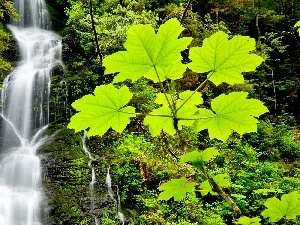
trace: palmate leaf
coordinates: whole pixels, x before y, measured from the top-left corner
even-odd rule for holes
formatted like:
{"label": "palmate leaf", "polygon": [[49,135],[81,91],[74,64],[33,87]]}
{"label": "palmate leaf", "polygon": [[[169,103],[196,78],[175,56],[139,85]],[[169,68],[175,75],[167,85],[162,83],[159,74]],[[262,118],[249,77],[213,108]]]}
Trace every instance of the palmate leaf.
{"label": "palmate leaf", "polygon": [[171,109],[166,106],[164,106],[157,109],[154,109],[151,113],[146,116],[144,120],[144,124],[149,126],[149,130],[150,134],[154,137],[160,135],[161,131],[163,131],[171,135],[175,135],[176,131],[174,127],[174,121],[172,117]]}
{"label": "palmate leaf", "polygon": [[160,185],[158,189],[162,191],[164,191],[159,194],[158,200],[168,200],[173,197],[175,201],[179,201],[185,198],[187,193],[196,191],[195,190],[195,186],[198,184],[194,182],[189,182],[186,180],[187,179],[183,177],[179,179],[172,179],[169,181],[161,185]]}
{"label": "palmate leaf", "polygon": [[186,105],[195,106],[202,104],[203,104],[202,94],[200,92],[196,92],[194,93],[193,91],[187,90],[188,91],[181,92],[179,95],[180,101],[177,103],[181,103],[187,100]]}
{"label": "palmate leaf", "polygon": [[261,219],[258,217],[256,217],[250,218],[246,216],[241,216],[243,217],[239,218],[237,222],[235,222],[235,224],[244,225],[260,225],[261,223],[260,224]]}
{"label": "palmate leaf", "polygon": [[[130,78],[133,82],[143,76],[156,82],[163,81],[167,79],[173,79],[173,80],[181,78],[187,67],[181,63],[182,58],[180,52],[186,49],[193,38],[186,37],[177,39],[178,37],[184,29],[176,18],[169,20],[159,28],[157,35],[151,25],[141,25],[141,24],[130,27],[127,33],[127,39],[124,45],[127,51],[121,51],[106,57],[103,61],[103,65],[106,67],[105,74],[109,74],[119,72],[119,74],[114,78],[114,82],[120,82]],[[160,75],[158,80],[157,72]]]}
{"label": "palmate leaf", "polygon": [[212,159],[219,155],[219,153],[217,149],[213,147],[209,147],[211,148],[208,148],[201,152],[201,156],[203,161],[206,162],[208,162]]}
{"label": "palmate leaf", "polygon": [[[178,127],[180,131],[184,126],[192,126],[196,118],[194,115],[198,110],[197,106],[201,104],[203,104],[202,94],[199,92],[195,92],[188,90],[179,94],[179,98],[176,102],[176,109],[180,109],[176,112],[176,118],[178,118]],[[180,106],[184,103],[183,107]],[[184,118],[189,118],[189,120],[188,120]]]}
{"label": "palmate leaf", "polygon": [[67,128],[75,129],[75,133],[76,132],[87,129],[89,126],[88,136],[103,135],[110,127],[118,132],[122,132],[130,122],[130,117],[135,117],[135,108],[130,106],[124,107],[132,98],[132,94],[129,90],[128,87],[124,86],[119,89],[115,88],[111,83],[107,85],[102,85],[95,88],[94,95],[87,95],[76,101],[71,105],[79,112],[72,116]]}
{"label": "palmate leaf", "polygon": [[172,104],[173,100],[172,101],[173,97],[169,94],[158,93],[156,97],[155,103],[165,106],[167,106],[168,108],[169,104]]}
{"label": "palmate leaf", "polygon": [[241,72],[255,71],[256,67],[262,64],[263,58],[255,54],[249,54],[249,52],[255,50],[255,40],[252,38],[244,36],[234,36],[232,39],[228,40],[228,35],[221,31],[214,34],[210,37],[204,40],[202,47],[194,47],[190,49],[190,59],[193,61],[187,66],[195,72],[201,73],[212,72],[208,75],[210,81],[217,85],[221,84],[223,82],[230,84],[235,84],[244,83],[244,79]]}
{"label": "palmate leaf", "polygon": [[281,201],[275,197],[267,199],[264,205],[267,207],[261,214],[264,218],[270,218],[269,221],[272,222],[277,222],[281,219],[284,218],[288,220],[291,219],[296,219],[296,217],[300,215],[300,194],[296,191],[295,191],[288,194],[284,194],[281,199]]}
{"label": "palmate leaf", "polygon": [[144,124],[149,126],[149,130],[150,134],[154,137],[160,135],[161,131],[163,131],[171,135],[175,135],[176,131],[174,127],[174,122],[172,114],[172,110],[169,106],[170,103],[172,106],[173,101],[173,97],[169,94],[158,93],[155,102],[158,104],[164,105],[163,106],[157,109],[155,109],[145,117],[144,122]]}
{"label": "palmate leaf", "polygon": [[203,163],[208,162],[213,158],[220,154],[219,153],[217,149],[213,147],[211,147],[206,149],[203,151],[197,151],[195,150],[193,151],[180,156],[180,163],[182,163],[191,162],[193,166],[199,168],[203,166]]}
{"label": "palmate leaf", "polygon": [[[174,125],[174,119],[178,119],[178,128],[181,129],[183,125],[188,126],[192,126],[195,120],[193,120],[195,113],[199,110],[196,106],[203,103],[203,100],[200,92],[196,92],[192,95],[193,92],[188,90],[183,92],[179,94],[179,100],[169,94],[158,93],[155,102],[162,105],[162,107],[155,109],[146,116],[144,120],[144,124],[149,126],[149,130],[151,135],[155,137],[159,135],[163,131],[173,136],[176,132]],[[174,117],[171,107],[175,113],[177,107],[178,109],[186,100],[186,103],[176,112]]]}
{"label": "palmate leaf", "polygon": [[196,115],[199,120],[195,121],[194,125],[194,129],[198,132],[205,129],[208,129],[210,139],[216,138],[223,141],[227,140],[233,130],[242,135],[249,132],[256,132],[258,120],[255,118],[269,111],[265,106],[264,106],[262,102],[256,99],[246,99],[248,93],[244,92],[233,92],[227,95],[223,94],[219,96],[212,100],[211,105],[212,111],[207,109],[201,108]]}
{"label": "palmate leaf", "polygon": [[[213,179],[220,187],[224,187],[225,188],[230,186],[230,179],[228,174],[219,174],[215,176],[214,175]],[[213,192],[212,188],[208,180],[202,182],[200,186],[201,190],[200,191],[203,196],[207,195],[209,192],[212,195],[218,195],[214,192]]]}

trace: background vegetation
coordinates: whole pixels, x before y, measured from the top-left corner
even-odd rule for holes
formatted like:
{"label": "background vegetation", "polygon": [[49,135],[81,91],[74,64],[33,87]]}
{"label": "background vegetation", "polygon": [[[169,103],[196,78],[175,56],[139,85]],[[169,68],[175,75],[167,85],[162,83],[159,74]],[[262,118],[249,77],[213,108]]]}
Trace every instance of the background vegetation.
{"label": "background vegetation", "polygon": [[[223,84],[216,87],[210,82],[203,91],[204,97],[208,100],[227,90],[243,90],[250,91],[252,97],[262,100],[271,112],[262,117],[258,132],[241,137],[233,136],[225,143],[208,140],[206,131],[195,134],[186,128],[181,134],[189,145],[201,150],[211,146],[216,146],[220,152],[214,163],[207,166],[207,170],[212,174],[225,173],[230,174],[231,186],[225,189],[234,199],[244,214],[249,217],[259,216],[262,224],[271,224],[259,215],[265,208],[264,204],[267,198],[275,196],[279,198],[284,194],[300,190],[300,135],[299,130],[300,116],[300,41],[293,26],[300,17],[300,2],[296,0],[199,0],[195,1],[173,0],[156,1],[152,0],[65,0],[48,1],[48,7],[52,16],[53,29],[63,37],[63,55],[66,68],[64,77],[53,73],[51,104],[52,110],[50,132],[60,130],[55,136],[54,141],[43,150],[54,162],[47,166],[50,178],[45,180],[45,185],[49,199],[50,219],[55,224],[93,224],[93,214],[97,214],[103,225],[119,224],[114,204],[106,195],[105,181],[108,163],[110,167],[113,184],[119,186],[122,211],[126,218],[126,224],[207,225],[234,224],[232,208],[218,196],[195,194],[190,194],[185,201],[158,201],[158,186],[169,179],[187,175],[196,180],[203,181],[204,177],[197,175],[190,167],[179,165],[170,152],[179,155],[185,153],[180,140],[164,135],[154,139],[149,134],[144,126],[137,121],[133,121],[122,136],[111,131],[104,136],[91,138],[88,142],[89,149],[95,158],[93,165],[96,169],[97,181],[96,187],[99,204],[96,212],[89,209],[89,185],[91,173],[87,158],[82,149],[80,136],[65,128],[74,112],[71,108],[71,103],[86,94],[92,93],[96,86],[111,81],[112,77],[103,75],[102,59],[112,53],[123,49],[127,29],[134,24],[151,24],[156,28],[169,18],[177,17],[185,28],[183,35],[195,38],[190,47],[201,44],[203,39],[220,30],[232,35],[247,35],[257,40],[257,51],[265,60],[256,73],[244,74],[248,84],[231,86]],[[15,15],[10,6],[0,1],[0,15],[1,19],[0,36],[0,74],[3,79],[17,59],[9,57],[14,48],[12,39],[6,26],[9,14]],[[143,112],[150,112],[155,106],[154,101],[157,87],[148,81],[142,79],[129,87],[134,93],[133,105]],[[182,90],[193,89],[204,79],[191,72],[186,72],[184,79],[176,88]],[[299,220],[286,221],[282,220],[275,224],[300,224]],[[187,52],[182,52],[183,57],[187,59]]]}

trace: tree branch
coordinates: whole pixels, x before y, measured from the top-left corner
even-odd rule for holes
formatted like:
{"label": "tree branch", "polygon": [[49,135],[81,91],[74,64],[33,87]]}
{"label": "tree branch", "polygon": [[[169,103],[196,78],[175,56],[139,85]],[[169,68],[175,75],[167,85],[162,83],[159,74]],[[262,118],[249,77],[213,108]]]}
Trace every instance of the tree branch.
{"label": "tree branch", "polygon": [[218,193],[218,195],[222,197],[232,208],[234,212],[234,216],[237,217],[241,215],[242,214],[240,209],[229,195],[224,192],[224,191],[206,171],[204,165],[201,169],[201,170],[205,175],[211,186],[213,191],[217,193]]}
{"label": "tree branch", "polygon": [[102,60],[103,58],[98,41],[98,37],[96,36],[98,36],[95,25],[93,13],[93,4],[92,0],[89,1],[90,5],[90,14],[92,27],[94,35],[94,39],[96,46],[97,54],[99,58],[100,62],[101,66],[102,64]]}
{"label": "tree branch", "polygon": [[186,7],[184,11],[180,20],[180,22],[181,24],[186,16],[187,12],[191,5],[192,1],[193,0],[188,0],[187,6]]}

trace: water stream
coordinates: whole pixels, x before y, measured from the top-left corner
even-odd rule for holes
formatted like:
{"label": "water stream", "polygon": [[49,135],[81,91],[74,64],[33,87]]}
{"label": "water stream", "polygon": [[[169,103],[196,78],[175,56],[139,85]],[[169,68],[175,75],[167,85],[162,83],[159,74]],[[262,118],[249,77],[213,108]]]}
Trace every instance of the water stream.
{"label": "water stream", "polygon": [[[89,185],[90,194],[91,202],[91,207],[94,212],[95,209],[95,204],[96,196],[94,192],[94,188],[96,183],[96,178],[95,169],[92,163],[95,159],[89,150],[86,145],[86,136],[87,132],[85,130],[84,133],[82,137],[82,146],[84,151],[88,157],[89,161],[88,165],[91,169],[92,177],[91,181]],[[120,200],[119,189],[117,185],[115,185],[116,187],[116,199],[114,193],[114,192],[112,188],[112,180],[110,174],[110,167],[109,164],[107,168],[106,179],[106,185],[108,190],[108,194],[113,201],[115,201],[117,214],[119,218],[120,224],[124,225],[125,223],[125,217],[124,215],[121,211],[121,205]],[[95,213],[94,217],[95,225],[99,225],[99,220]]]}
{"label": "water stream", "polygon": [[[91,181],[89,185],[90,194],[91,202],[91,206],[94,211],[95,209],[95,202],[96,198],[94,192],[94,188],[96,181],[95,169],[94,168],[91,162],[95,160],[93,156],[91,154],[86,145],[86,136],[87,132],[85,130],[84,133],[82,137],[82,143],[83,149],[89,158],[89,162],[88,165],[91,169],[92,173],[92,177]],[[94,217],[95,225],[99,225],[99,220],[97,216],[95,214]]]}
{"label": "water stream", "polygon": [[[110,166],[107,167],[106,181],[106,185],[108,190],[108,194],[113,201],[115,201],[117,214],[119,218],[120,224],[124,225],[125,223],[125,217],[123,213],[121,211],[121,205],[120,200],[119,189],[117,185],[113,185],[116,187],[116,199],[114,192],[112,188],[112,182],[110,174]],[[92,209],[95,210],[95,200],[97,199],[94,192],[95,182],[96,184],[96,178],[94,166],[93,167],[92,163],[95,159],[92,155],[90,151],[88,149],[86,145],[86,136],[87,132],[85,130],[84,133],[82,137],[82,143],[83,149],[86,154],[89,158],[89,162],[88,165],[91,169],[92,177],[89,187],[90,192],[91,204]],[[98,218],[95,214],[94,217],[95,225],[99,225],[99,220]]]}
{"label": "water stream", "polygon": [[116,205],[116,208],[117,214],[119,218],[120,224],[124,225],[125,223],[125,217],[123,213],[121,211],[121,202],[119,193],[119,189],[118,185],[115,185],[116,189],[116,200],[114,194],[112,187],[112,180],[110,174],[110,167],[108,164],[106,178],[106,183],[108,191],[108,195],[112,198]]}
{"label": "water stream", "polygon": [[52,69],[56,66],[63,66],[61,58],[61,38],[53,32],[49,31],[50,23],[45,2],[42,0],[15,0],[15,6],[22,19],[18,22],[13,22],[9,27],[12,32],[19,47],[20,57],[17,68],[4,80],[1,95],[1,125],[0,186],[0,225],[41,225],[43,210],[41,206],[43,199],[43,192],[41,184],[41,169],[40,160],[37,154],[38,149],[47,139],[44,134],[49,120],[49,111],[50,79]]}

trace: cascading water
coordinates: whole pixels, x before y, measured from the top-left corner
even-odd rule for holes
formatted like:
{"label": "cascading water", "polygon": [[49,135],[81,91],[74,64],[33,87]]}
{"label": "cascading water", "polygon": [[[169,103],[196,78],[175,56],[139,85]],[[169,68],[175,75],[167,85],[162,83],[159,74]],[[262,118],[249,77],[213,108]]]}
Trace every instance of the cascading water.
{"label": "cascading water", "polygon": [[45,3],[43,0],[15,0],[15,6],[21,18],[20,22],[15,22],[9,26],[19,46],[20,52],[20,61],[17,67],[4,81],[1,97],[2,111],[0,115],[2,119],[1,143],[0,180],[0,225],[41,225],[41,203],[43,199],[43,193],[41,185],[41,171],[40,160],[36,154],[37,150],[44,142],[46,138],[43,134],[47,127],[49,115],[50,76],[52,69],[56,66],[63,66],[61,59],[61,37],[48,30],[50,23]]}
{"label": "cascading water", "polygon": [[110,167],[108,164],[106,178],[106,183],[108,191],[108,194],[113,200],[116,204],[116,208],[117,214],[119,218],[120,224],[124,225],[125,223],[125,217],[123,213],[121,211],[121,202],[119,193],[119,189],[118,185],[114,185],[116,186],[116,191],[117,199],[115,199],[114,194],[112,188],[112,181],[110,175]]}
{"label": "cascading water", "polygon": [[[95,199],[94,190],[94,186],[96,182],[96,179],[95,170],[92,164],[92,161],[95,160],[93,156],[91,154],[86,145],[86,137],[87,133],[88,132],[84,131],[84,135],[82,137],[82,143],[83,149],[89,158],[89,162],[88,165],[91,169],[92,173],[92,178],[89,186],[91,198],[91,205],[93,210],[95,210]],[[99,225],[99,220],[95,214],[94,217],[95,225]]]}

